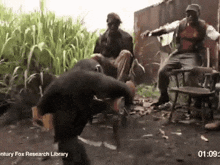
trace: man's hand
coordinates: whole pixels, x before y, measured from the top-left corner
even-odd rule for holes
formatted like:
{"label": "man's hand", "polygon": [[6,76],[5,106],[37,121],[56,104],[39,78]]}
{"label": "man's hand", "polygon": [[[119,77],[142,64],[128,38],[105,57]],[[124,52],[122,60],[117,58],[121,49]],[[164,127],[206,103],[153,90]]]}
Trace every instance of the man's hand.
{"label": "man's hand", "polygon": [[147,30],[140,35],[142,38],[143,40],[144,37],[155,36],[159,36],[167,33],[166,29],[164,28],[158,28],[160,29],[156,29],[151,31]]}
{"label": "man's hand", "polygon": [[141,33],[141,35],[140,35],[142,39],[146,37],[148,37],[151,32],[148,30],[144,31],[146,32]]}

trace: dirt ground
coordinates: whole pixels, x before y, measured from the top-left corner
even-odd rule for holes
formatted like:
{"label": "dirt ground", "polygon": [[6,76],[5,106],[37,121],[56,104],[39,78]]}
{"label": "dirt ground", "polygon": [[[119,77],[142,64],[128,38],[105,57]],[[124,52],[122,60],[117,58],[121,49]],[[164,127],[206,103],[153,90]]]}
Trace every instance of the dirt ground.
{"label": "dirt ground", "polygon": [[[85,146],[88,156],[91,161],[92,165],[179,165],[216,165],[220,164],[220,131],[207,131],[202,126],[201,120],[188,120],[184,117],[186,112],[183,110],[176,112],[174,117],[175,121],[180,121],[164,126],[163,125],[169,111],[157,111],[147,106],[144,109],[144,113],[139,113],[143,108],[141,110],[141,106],[135,105],[134,110],[137,112],[128,116],[126,127],[119,126],[119,137],[121,146],[117,151],[113,136],[113,132],[111,120],[103,123],[97,123],[95,118],[93,124],[87,124],[82,134],[80,135],[79,140]],[[53,131],[42,131],[41,128],[33,126],[31,119],[21,121],[17,124],[1,128],[0,135],[1,139],[0,144],[0,164],[7,165],[15,164],[28,165],[61,165],[62,163],[60,156],[51,156],[47,157],[39,156],[25,156],[27,152],[34,153],[40,153],[44,152],[53,153],[57,151],[55,146],[53,143]],[[10,152],[14,154],[12,157],[2,155]],[[219,119],[219,114],[215,113],[215,119]],[[198,155],[206,152],[206,155],[201,156]],[[219,153],[216,157],[215,152]],[[180,120],[184,120],[181,124]],[[189,121],[193,121],[190,125]]]}

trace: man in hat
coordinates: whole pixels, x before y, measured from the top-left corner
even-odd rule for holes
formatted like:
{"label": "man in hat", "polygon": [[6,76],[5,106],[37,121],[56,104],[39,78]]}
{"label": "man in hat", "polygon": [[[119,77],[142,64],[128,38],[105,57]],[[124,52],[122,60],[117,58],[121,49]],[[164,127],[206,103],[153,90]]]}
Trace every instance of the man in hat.
{"label": "man in hat", "polygon": [[[130,79],[129,78],[129,74],[130,70],[133,60],[133,41],[132,36],[128,33],[119,28],[119,27],[122,22],[118,14],[114,13],[109,13],[107,16],[107,25],[108,27],[106,31],[99,38],[96,43],[95,50],[94,48],[94,53],[100,53],[94,57],[93,58],[97,60],[102,66],[104,70],[104,73],[108,75],[116,78],[121,81],[125,82]],[[109,62],[109,60],[112,65],[106,65],[106,62]]]}
{"label": "man in hat", "polygon": [[[186,9],[186,17],[179,21],[175,21],[175,23],[169,24],[161,28],[157,29],[151,31],[147,30],[141,34],[142,38],[150,36],[148,35],[155,36],[160,36],[160,35],[175,31],[177,48],[174,52],[169,55],[164,64],[159,70],[158,75],[158,85],[160,92],[160,96],[158,102],[151,104],[157,106],[164,104],[170,100],[168,95],[167,88],[169,84],[169,76],[168,78],[169,72],[173,69],[185,68],[189,69],[195,66],[200,66],[202,63],[202,55],[204,51],[204,47],[203,42],[206,36],[212,40],[218,41],[220,35],[214,28],[214,27],[208,24],[203,20],[199,19],[201,7],[197,4],[190,4]],[[198,109],[200,106],[199,101],[195,101],[195,105]],[[194,83],[189,80],[190,85],[196,85],[194,81]]]}

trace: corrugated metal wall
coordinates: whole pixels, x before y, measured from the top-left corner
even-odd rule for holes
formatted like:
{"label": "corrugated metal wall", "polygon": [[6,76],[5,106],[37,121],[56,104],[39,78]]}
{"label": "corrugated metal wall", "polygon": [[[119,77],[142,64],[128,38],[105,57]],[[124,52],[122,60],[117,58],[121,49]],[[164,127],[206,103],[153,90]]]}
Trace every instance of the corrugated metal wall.
{"label": "corrugated metal wall", "polygon": [[[208,0],[210,1],[204,0],[168,0],[157,5],[145,8],[134,13],[134,22],[135,44],[135,48],[134,52],[136,57],[144,66],[146,70],[146,78],[144,81],[147,83],[151,83],[155,81],[157,76],[157,71],[159,67],[160,62],[168,54],[164,52],[170,52],[170,49],[167,47],[161,47],[156,37],[151,37],[143,39],[139,35],[146,30],[152,30],[158,28],[166,23],[170,23],[176,20],[179,20],[185,17],[185,10],[188,4],[195,3],[199,4],[202,8],[201,13],[201,19],[203,19],[208,23],[214,26],[217,30],[218,24],[218,8],[219,4],[218,0]],[[210,47],[211,59],[211,66],[215,66],[216,57],[215,56],[215,42],[209,41],[205,44]]]}

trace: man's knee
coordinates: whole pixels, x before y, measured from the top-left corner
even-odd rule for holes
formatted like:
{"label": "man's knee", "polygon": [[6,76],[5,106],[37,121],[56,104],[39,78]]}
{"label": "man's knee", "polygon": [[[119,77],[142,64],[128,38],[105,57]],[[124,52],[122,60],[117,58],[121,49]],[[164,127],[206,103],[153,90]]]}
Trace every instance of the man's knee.
{"label": "man's knee", "polygon": [[132,57],[132,53],[128,50],[124,50],[126,49],[122,50],[121,51],[119,54],[119,56],[123,56],[128,57],[126,58]]}
{"label": "man's knee", "polygon": [[116,64],[121,62],[122,61],[128,61],[126,62],[130,63],[133,56],[131,52],[128,50],[122,50],[119,54],[117,58],[116,57],[115,62]]}

